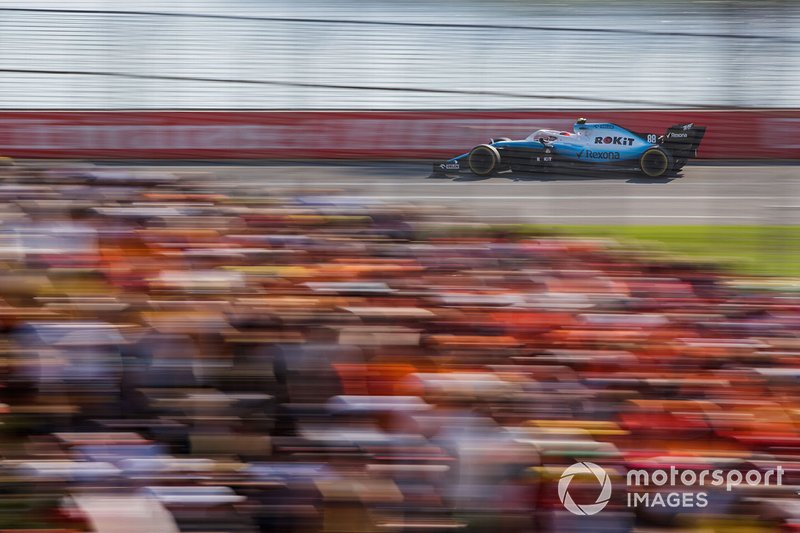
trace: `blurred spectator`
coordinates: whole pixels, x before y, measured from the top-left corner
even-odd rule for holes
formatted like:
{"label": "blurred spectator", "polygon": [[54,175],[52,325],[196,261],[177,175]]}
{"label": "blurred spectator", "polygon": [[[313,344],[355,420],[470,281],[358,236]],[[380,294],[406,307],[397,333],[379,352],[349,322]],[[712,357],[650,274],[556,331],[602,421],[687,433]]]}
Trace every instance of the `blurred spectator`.
{"label": "blurred spectator", "polygon": [[[796,482],[800,435],[797,430],[800,299],[789,282],[741,279],[713,268],[630,252],[602,241],[456,231],[422,232],[426,216],[410,207],[283,195],[244,196],[226,182],[160,174],[69,172],[31,188],[21,185],[39,171],[13,166],[3,171],[8,184],[22,187],[3,201],[18,215],[3,223],[0,296],[3,336],[2,424],[4,499],[21,505],[0,504],[0,530],[70,531],[113,527],[115,510],[126,510],[130,525],[155,531],[539,531],[577,531],[587,523],[568,513],[558,500],[558,477],[566,466],[585,460],[608,466],[617,487],[627,469],[675,463],[786,466],[788,483]],[[714,492],[706,509],[645,511],[627,506],[620,490],[591,527],[597,531],[622,531],[653,523],[710,529],[721,514],[790,528],[800,520],[791,490]]]}

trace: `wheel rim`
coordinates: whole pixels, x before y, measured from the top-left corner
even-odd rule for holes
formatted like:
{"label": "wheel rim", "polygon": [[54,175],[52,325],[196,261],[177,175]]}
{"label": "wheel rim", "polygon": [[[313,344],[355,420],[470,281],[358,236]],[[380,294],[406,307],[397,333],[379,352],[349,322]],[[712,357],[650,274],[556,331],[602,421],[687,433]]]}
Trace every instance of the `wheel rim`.
{"label": "wheel rim", "polygon": [[657,150],[653,150],[653,151],[646,153],[642,159],[642,170],[648,177],[658,177],[664,174],[668,168],[668,160],[666,154]]}
{"label": "wheel rim", "polygon": [[469,165],[471,170],[478,175],[485,175],[491,173],[494,169],[496,162],[495,157],[491,150],[485,147],[481,147],[472,151],[469,157]]}

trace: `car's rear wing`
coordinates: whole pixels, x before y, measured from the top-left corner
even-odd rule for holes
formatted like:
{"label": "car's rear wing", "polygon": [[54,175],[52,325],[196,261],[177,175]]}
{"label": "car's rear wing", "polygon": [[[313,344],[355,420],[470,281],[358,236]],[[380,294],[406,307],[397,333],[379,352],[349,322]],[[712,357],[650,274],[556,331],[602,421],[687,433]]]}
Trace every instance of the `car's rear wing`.
{"label": "car's rear wing", "polygon": [[706,131],[706,126],[696,126],[692,123],[687,124],[681,124],[672,126],[668,128],[661,141],[661,145],[666,149],[677,159],[683,159],[696,158],[697,151]]}

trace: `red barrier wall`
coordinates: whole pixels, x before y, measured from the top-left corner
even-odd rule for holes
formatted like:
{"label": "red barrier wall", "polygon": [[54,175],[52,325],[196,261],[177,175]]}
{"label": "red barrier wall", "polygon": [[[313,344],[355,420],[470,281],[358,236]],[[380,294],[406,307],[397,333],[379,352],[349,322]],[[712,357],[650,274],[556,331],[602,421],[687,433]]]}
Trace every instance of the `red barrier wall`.
{"label": "red barrier wall", "polygon": [[[14,111],[0,113],[0,154],[15,157],[234,159],[245,158],[347,158],[370,159],[450,157],[497,136],[521,138],[540,128],[571,128],[578,112],[552,111],[475,111],[398,112],[184,111],[88,111],[82,112]],[[581,113],[591,121],[613,121],[635,131],[662,132],[672,124],[691,122],[709,127],[698,157],[727,159],[760,158],[800,159],[800,110],[645,111],[597,111]]]}

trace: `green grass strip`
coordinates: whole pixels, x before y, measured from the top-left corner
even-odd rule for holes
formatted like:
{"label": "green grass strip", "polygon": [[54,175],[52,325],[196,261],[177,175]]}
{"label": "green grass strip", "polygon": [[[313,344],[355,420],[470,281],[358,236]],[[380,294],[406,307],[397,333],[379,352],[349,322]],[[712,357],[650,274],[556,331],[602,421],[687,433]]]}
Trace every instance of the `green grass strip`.
{"label": "green grass strip", "polygon": [[673,257],[716,263],[736,273],[748,275],[800,277],[800,226],[789,225],[737,226],[692,225],[545,225],[515,224],[458,228],[457,234],[493,234],[502,233],[520,236],[557,236],[610,238],[630,247],[665,253]]}

